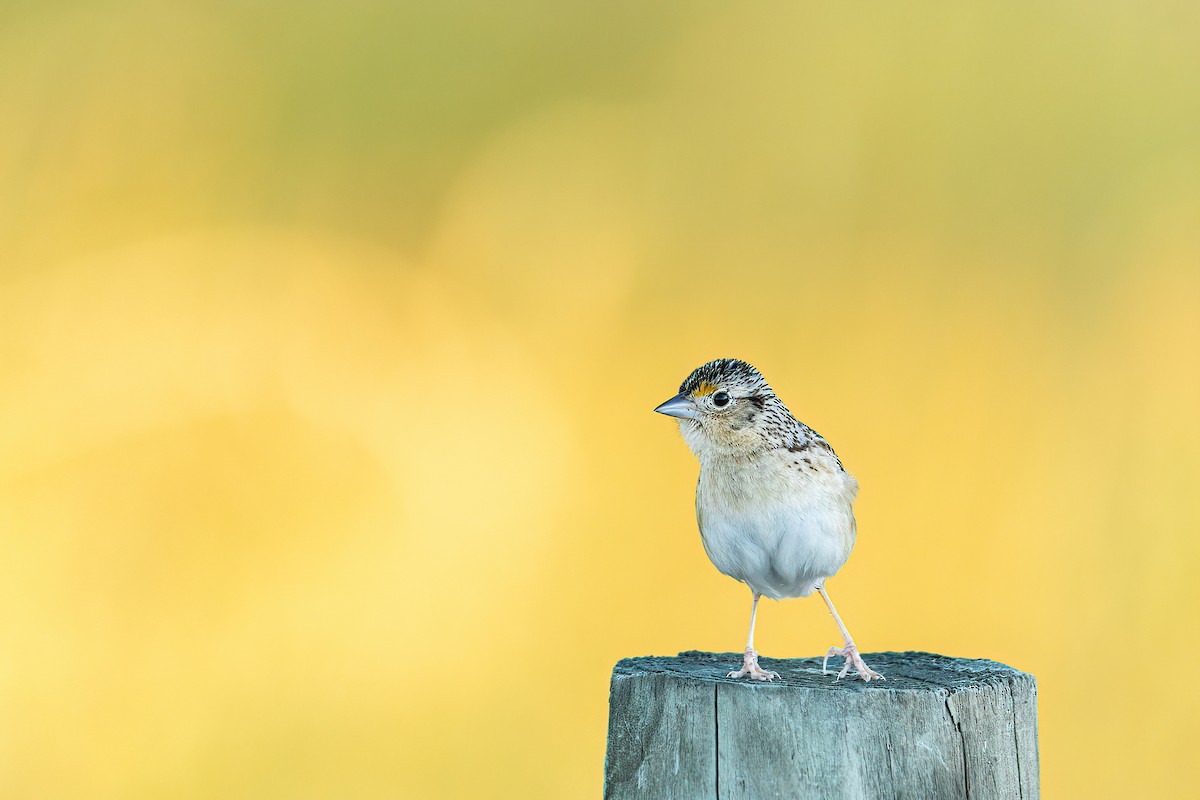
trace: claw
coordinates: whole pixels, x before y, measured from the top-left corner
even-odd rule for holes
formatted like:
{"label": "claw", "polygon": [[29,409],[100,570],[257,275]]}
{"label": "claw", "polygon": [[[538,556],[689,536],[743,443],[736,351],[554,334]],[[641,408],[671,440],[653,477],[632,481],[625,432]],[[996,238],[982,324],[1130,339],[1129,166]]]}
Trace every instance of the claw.
{"label": "claw", "polygon": [[831,647],[823,659],[822,674],[828,674],[827,665],[829,657],[836,655],[844,657],[846,662],[835,678],[835,683],[848,675],[852,666],[856,670],[857,676],[865,682],[869,682],[873,679],[886,680],[882,675],[876,672],[866,665],[859,654],[853,642],[848,642],[844,648]]}
{"label": "claw", "polygon": [[758,664],[756,652],[748,649],[743,655],[743,667],[739,670],[729,672],[726,678],[737,679],[745,677],[760,681],[770,681],[781,678],[777,672],[761,669]]}
{"label": "claw", "polygon": [[824,657],[822,665],[822,675],[828,674],[827,663],[830,656],[837,655],[844,655],[843,650],[836,647],[831,647]]}

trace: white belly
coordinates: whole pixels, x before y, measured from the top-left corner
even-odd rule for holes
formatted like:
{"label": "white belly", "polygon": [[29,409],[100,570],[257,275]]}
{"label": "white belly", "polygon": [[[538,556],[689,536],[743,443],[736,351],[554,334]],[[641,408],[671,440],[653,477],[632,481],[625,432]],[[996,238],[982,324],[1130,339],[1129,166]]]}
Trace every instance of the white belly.
{"label": "white belly", "polygon": [[697,515],[704,547],[711,561],[721,572],[749,585],[752,590],[775,599],[809,595],[824,579],[835,574],[846,561],[854,544],[855,532],[852,504],[858,485],[846,474],[802,475],[796,472],[768,478],[774,471],[763,472],[746,467],[736,472],[703,470],[697,491]]}

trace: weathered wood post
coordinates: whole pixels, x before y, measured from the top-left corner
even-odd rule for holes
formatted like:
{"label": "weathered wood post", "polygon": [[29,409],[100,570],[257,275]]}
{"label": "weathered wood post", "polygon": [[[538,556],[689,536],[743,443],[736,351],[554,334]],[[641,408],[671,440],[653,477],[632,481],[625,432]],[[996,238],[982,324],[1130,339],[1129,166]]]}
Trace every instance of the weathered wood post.
{"label": "weathered wood post", "polygon": [[954,658],[918,652],[863,654],[866,661],[888,678],[885,682],[838,681],[821,673],[821,659],[759,659],[765,669],[778,671],[782,678],[769,684],[727,679],[725,673],[741,664],[741,654],[682,653],[677,657],[646,657],[620,660],[612,674],[604,798],[670,798],[736,800],[858,798],[1009,798],[1029,800],[1040,797],[1035,677],[995,662]]}

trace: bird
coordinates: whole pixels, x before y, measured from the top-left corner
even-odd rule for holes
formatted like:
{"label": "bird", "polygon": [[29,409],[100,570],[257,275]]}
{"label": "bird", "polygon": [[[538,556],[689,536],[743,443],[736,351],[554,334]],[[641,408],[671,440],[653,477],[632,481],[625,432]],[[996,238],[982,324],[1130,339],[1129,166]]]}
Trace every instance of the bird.
{"label": "bird", "polygon": [[653,410],[677,419],[682,438],[701,464],[696,493],[696,516],[704,549],[717,570],[747,585],[753,594],[748,638],[741,668],[728,673],[729,678],[772,681],[780,675],[760,667],[753,643],[758,602],[764,596],[776,600],[820,594],[838,626],[845,644],[828,648],[821,668],[826,675],[829,657],[843,657],[844,665],[834,680],[845,678],[852,668],[862,681],[885,678],[864,662],[851,635],[835,609],[824,583],[846,563],[858,535],[852,508],[859,486],[824,437],[794,417],[756,368],[739,359],[721,358],[704,364],[688,374],[677,394]]}

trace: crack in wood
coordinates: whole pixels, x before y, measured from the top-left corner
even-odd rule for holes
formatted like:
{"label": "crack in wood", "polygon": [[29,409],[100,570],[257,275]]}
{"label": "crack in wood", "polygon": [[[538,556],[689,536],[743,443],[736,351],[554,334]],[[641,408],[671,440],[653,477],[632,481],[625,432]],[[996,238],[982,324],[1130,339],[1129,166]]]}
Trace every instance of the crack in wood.
{"label": "crack in wood", "polygon": [[970,796],[970,781],[968,767],[967,745],[965,735],[963,734],[962,727],[954,711],[952,703],[952,693],[947,692],[945,699],[945,706],[950,717],[953,726],[956,730],[959,737],[961,748],[963,768],[964,792],[964,797],[969,800]]}
{"label": "crack in wood", "polygon": [[1020,749],[1018,730],[1018,722],[1016,708],[1016,702],[1012,687],[1009,686],[1007,692],[1009,697],[1012,716],[1014,753],[1018,792],[1018,800],[1023,800],[1024,796],[1024,790],[1021,772]]}
{"label": "crack in wood", "polygon": [[715,683],[714,688],[714,702],[713,706],[714,718],[714,764],[715,786],[714,793],[716,800],[720,800],[720,738],[719,715],[719,699],[720,685]]}

